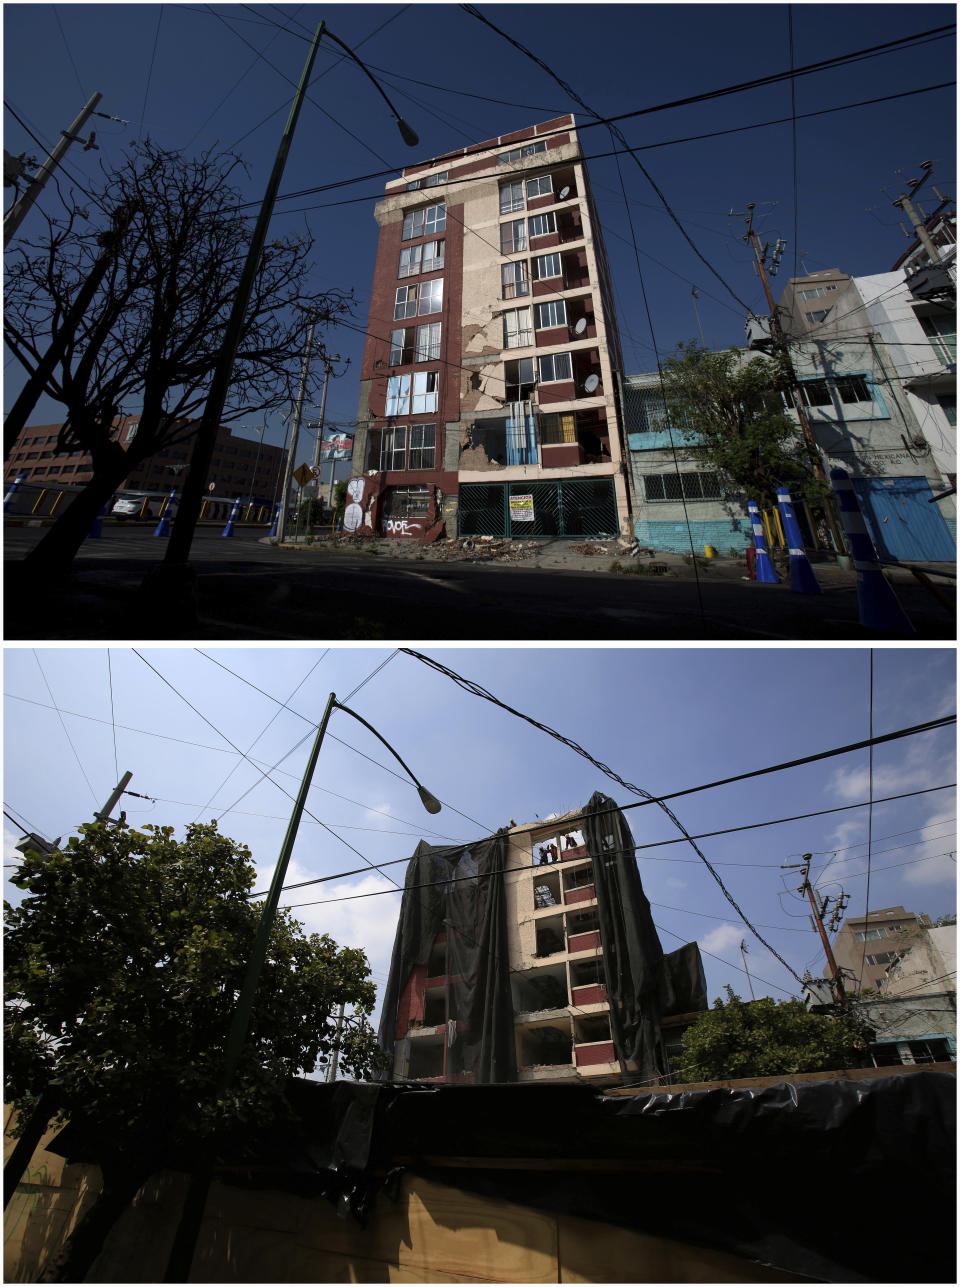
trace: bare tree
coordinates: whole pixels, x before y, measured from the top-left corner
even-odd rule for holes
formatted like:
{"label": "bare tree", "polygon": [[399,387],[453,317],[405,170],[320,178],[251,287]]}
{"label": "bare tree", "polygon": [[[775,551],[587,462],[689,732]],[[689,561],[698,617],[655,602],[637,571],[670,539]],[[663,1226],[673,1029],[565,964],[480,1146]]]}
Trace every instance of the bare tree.
{"label": "bare tree", "polygon": [[[7,344],[29,375],[27,387],[8,418],[17,432],[42,391],[65,406],[65,417],[58,438],[57,451],[85,451],[92,457],[93,477],[27,558],[46,571],[66,571],[100,511],[129,472],[143,460],[192,436],[191,417],[203,407],[248,246],[248,218],[231,178],[241,162],[233,155],[207,153],[192,159],[147,143],[137,145],[117,168],[104,172],[104,182],[85,209],[71,198],[62,218],[46,217],[45,233],[9,253],[4,330]],[[304,339],[311,320],[330,324],[352,307],[348,293],[311,289],[311,237],[274,239],[263,249],[237,353],[223,422],[294,400]],[[136,409],[140,418],[135,438],[120,446],[115,420]]]}

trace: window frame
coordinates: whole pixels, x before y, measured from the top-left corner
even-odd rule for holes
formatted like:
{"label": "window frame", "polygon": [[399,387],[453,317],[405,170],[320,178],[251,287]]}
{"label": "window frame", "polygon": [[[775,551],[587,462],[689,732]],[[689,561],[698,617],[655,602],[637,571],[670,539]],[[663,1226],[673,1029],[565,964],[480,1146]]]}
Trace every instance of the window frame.
{"label": "window frame", "polygon": [[[393,366],[407,365],[413,361],[414,345],[414,340],[416,328],[412,327],[392,328],[391,335],[388,365]],[[397,340],[398,335],[400,339],[398,344]],[[399,357],[394,356],[399,353]]]}
{"label": "window frame", "polygon": [[[537,384],[567,382],[573,381],[573,372],[572,355],[566,351],[562,352],[538,355],[537,360]],[[557,364],[565,361],[568,374],[557,374]],[[549,376],[544,374],[544,368],[548,364],[552,372]]]}
{"label": "window frame", "polygon": [[421,262],[423,242],[405,247],[401,247],[397,276],[401,279],[412,276],[421,275]]}
{"label": "window frame", "polygon": [[[525,180],[524,191],[526,201],[535,200],[542,196],[553,195],[552,172],[542,175],[534,176]],[[548,184],[546,188],[541,187],[544,183]]]}
{"label": "window frame", "polygon": [[[442,336],[442,323],[438,321],[420,324],[415,329],[415,340],[413,348],[414,357],[412,361],[419,362],[439,361]],[[425,336],[423,332],[432,332],[436,327],[436,335],[429,334]]]}
{"label": "window frame", "polygon": [[[435,236],[438,232],[445,231],[446,209],[445,202],[440,202],[432,205],[417,207],[406,212],[403,219],[401,231],[401,241],[413,240],[423,237]],[[436,213],[442,211],[441,216]]]}
{"label": "window frame", "polygon": [[[530,279],[527,260],[513,260],[501,265],[501,298],[506,299],[514,299],[530,295]],[[508,280],[508,274],[512,274],[512,280]],[[515,276],[519,271],[519,279]]]}
{"label": "window frame", "polygon": [[[423,252],[421,270],[424,274],[443,270],[445,265],[445,238],[427,240],[421,244]],[[429,248],[435,248],[433,255],[428,256]]]}
{"label": "window frame", "polygon": [[[502,314],[503,328],[503,346],[505,350],[532,346],[534,342],[534,334],[532,322],[532,311],[529,305],[517,309],[507,310]],[[524,328],[520,320],[522,314],[527,314],[527,323]],[[507,319],[515,319],[515,323],[512,333]],[[513,337],[515,342],[510,342]]]}
{"label": "window frame", "polygon": [[[539,237],[557,234],[556,212],[552,210],[547,210],[528,217],[528,232],[531,242],[534,237]],[[553,226],[548,226],[544,231],[538,232],[534,232],[533,225],[539,221],[545,221]]]}
{"label": "window frame", "polygon": [[[522,180],[517,180],[499,184],[499,213],[502,215],[525,209],[525,188]],[[509,192],[509,204],[505,204],[505,196]]]}
{"label": "window frame", "polygon": [[[443,278],[436,278],[420,283],[416,316],[428,316],[438,313],[442,313],[443,303]],[[426,302],[429,307],[423,307]]]}
{"label": "window frame", "polygon": [[[418,415],[436,413],[439,408],[439,370],[413,372],[410,401],[410,411],[405,414]],[[417,405],[418,399],[422,405]]]}
{"label": "window frame", "polygon": [[[569,326],[566,310],[566,301],[561,299],[537,304],[536,309],[537,319],[535,323],[535,329],[542,330]],[[552,321],[546,322],[542,320],[544,310],[558,310],[562,312],[562,319],[558,321]]]}
{"label": "window frame", "polygon": [[[500,224],[500,253],[505,255],[525,253],[528,247],[527,224],[526,219],[521,218],[516,220],[511,220]],[[505,232],[511,229],[510,244],[508,248]],[[518,228],[520,233],[519,242],[515,233]]]}
{"label": "window frame", "polygon": [[[393,320],[397,321],[417,316],[417,311],[419,300],[419,291],[417,285],[409,285],[396,288]],[[401,293],[404,298],[401,300]]]}
{"label": "window frame", "polygon": [[[678,504],[685,502],[715,502],[723,499],[723,489],[720,474],[716,471],[682,471],[654,474],[643,474],[644,496],[647,502],[653,504],[669,503]],[[678,495],[667,495],[666,483],[669,479],[678,490]],[[705,495],[704,479],[713,480],[710,487],[711,492],[715,487],[716,495]],[[700,494],[695,496],[692,483],[684,480],[698,479],[696,486]],[[653,495],[659,484],[660,495]]]}
{"label": "window frame", "polygon": [[385,417],[390,418],[409,414],[411,383],[412,377],[410,373],[388,377],[385,407]]}
{"label": "window frame", "polygon": [[[534,281],[552,280],[556,278],[563,279],[563,268],[562,257],[559,251],[552,251],[545,254],[532,257],[531,265],[533,270],[531,275]],[[558,268],[557,272],[541,273],[541,263],[556,260]]]}
{"label": "window frame", "polygon": [[[406,469],[413,472],[417,471],[432,470],[436,468],[436,423],[407,425],[407,460]],[[419,463],[413,464],[414,453],[419,455]],[[429,453],[429,461],[424,459],[425,453]],[[429,431],[429,442],[423,440],[427,437],[427,431]],[[414,438],[419,438],[419,442],[415,445]]]}

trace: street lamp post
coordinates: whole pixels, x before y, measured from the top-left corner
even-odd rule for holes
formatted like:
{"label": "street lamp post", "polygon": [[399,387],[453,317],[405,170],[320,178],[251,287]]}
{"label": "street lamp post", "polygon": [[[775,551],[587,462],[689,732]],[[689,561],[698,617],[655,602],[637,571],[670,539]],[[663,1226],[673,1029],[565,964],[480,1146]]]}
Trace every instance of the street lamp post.
{"label": "street lamp post", "polygon": [[338,709],[350,715],[375,735],[399,762],[416,786],[425,809],[432,814],[438,813],[443,806],[418,780],[397,752],[376,729],[362,717],[336,700],[335,694],[331,693],[319,725],[287,829],[261,916],[254,948],[237,1002],[227,1043],[222,1078],[222,1090],[227,1090],[235,1072],[249,1027],[257,988],[286,873],[320,750],[332,711]]}
{"label": "street lamp post", "polygon": [[[335,694],[331,693],[321,719],[280,851],[265,904],[262,909],[253,951],[235,1007],[227,1040],[218,1093],[218,1098],[226,1095],[235,1074],[249,1029],[256,994],[279,901],[307,795],[331,714],[335,708],[350,715],[375,735],[398,761],[416,786],[425,809],[433,815],[441,811],[441,803],[416,777],[398,753],[374,727],[354,711],[336,700]],[[213,1171],[212,1146],[208,1143],[191,1180],[171,1249],[164,1278],[165,1282],[187,1282]]]}
{"label": "street lamp post", "polygon": [[281,139],[226,326],[222,345],[212,377],[210,390],[197,432],[190,468],[182,494],[180,508],[168,542],[163,563],[146,576],[141,590],[148,593],[155,589],[172,601],[172,606],[189,615],[195,615],[196,606],[192,598],[188,560],[216,438],[228,392],[237,350],[282,176],[321,37],[325,35],[343,49],[369,78],[387,103],[405,142],[412,147],[418,143],[418,136],[398,113],[377,81],[352,51],[321,22],[317,27]]}

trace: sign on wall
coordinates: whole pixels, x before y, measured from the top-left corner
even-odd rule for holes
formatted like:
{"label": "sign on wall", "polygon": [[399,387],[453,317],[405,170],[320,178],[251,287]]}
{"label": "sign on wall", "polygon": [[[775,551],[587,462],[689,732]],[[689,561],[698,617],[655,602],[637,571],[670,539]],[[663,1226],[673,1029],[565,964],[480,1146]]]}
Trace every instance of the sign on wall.
{"label": "sign on wall", "polygon": [[511,522],[534,522],[534,499],[532,494],[526,495],[511,495],[509,499]]}

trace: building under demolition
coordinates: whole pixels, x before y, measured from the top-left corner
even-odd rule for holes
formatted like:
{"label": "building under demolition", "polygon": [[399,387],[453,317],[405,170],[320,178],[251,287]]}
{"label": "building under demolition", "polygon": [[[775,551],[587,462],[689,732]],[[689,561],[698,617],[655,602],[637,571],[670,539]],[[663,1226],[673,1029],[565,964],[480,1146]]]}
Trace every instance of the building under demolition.
{"label": "building under demolition", "polygon": [[433,846],[420,842],[409,863],[380,1031],[380,1043],[393,1057],[393,1078],[423,1081],[477,1083],[581,1079],[594,1084],[668,1080],[669,1057],[683,1027],[708,1006],[700,951],[694,942],[668,954],[663,952],[637,870],[633,837],[615,802],[597,793],[583,809],[530,826],[511,826],[469,845]]}

